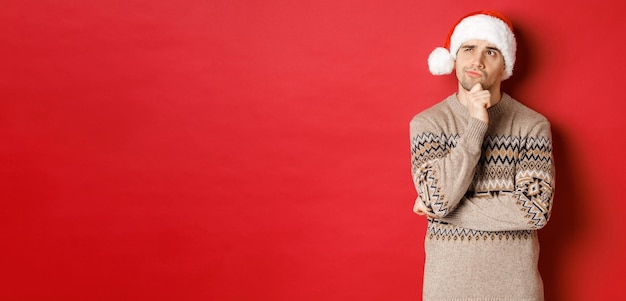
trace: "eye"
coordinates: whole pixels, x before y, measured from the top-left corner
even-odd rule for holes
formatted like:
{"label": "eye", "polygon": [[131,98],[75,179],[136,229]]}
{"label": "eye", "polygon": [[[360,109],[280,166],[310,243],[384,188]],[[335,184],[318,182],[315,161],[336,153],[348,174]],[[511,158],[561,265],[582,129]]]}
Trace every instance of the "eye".
{"label": "eye", "polygon": [[497,54],[497,52],[493,50],[487,50],[487,55],[492,56],[496,56]]}

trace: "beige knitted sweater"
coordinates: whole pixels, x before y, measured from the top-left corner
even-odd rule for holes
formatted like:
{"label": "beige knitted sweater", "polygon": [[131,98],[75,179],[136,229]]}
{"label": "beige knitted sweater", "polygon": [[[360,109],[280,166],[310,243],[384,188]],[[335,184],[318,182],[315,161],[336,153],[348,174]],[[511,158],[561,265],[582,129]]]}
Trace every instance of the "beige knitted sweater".
{"label": "beige knitted sweater", "polygon": [[429,218],[425,244],[426,261],[424,273],[423,300],[543,300],[543,285],[538,269],[539,244],[536,230],[542,228],[548,221],[552,205],[554,180],[550,125],[546,118],[523,105],[505,93],[498,104],[488,109],[489,125],[469,116],[467,109],[459,102],[455,94],[415,116],[410,123],[413,179],[421,201],[436,218]]}

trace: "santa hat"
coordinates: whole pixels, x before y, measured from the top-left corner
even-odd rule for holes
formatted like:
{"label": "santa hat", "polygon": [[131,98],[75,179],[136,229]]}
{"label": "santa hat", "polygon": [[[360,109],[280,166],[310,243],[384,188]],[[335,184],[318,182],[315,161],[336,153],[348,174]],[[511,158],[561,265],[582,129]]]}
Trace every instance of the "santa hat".
{"label": "santa hat", "polygon": [[502,79],[507,79],[512,75],[513,67],[515,62],[516,42],[511,21],[499,12],[489,10],[472,13],[460,19],[455,25],[449,33],[444,47],[437,47],[430,55],[428,59],[429,70],[434,75],[450,74],[454,68],[457,53],[461,45],[470,40],[484,40],[494,44],[504,57],[505,69],[505,73]]}

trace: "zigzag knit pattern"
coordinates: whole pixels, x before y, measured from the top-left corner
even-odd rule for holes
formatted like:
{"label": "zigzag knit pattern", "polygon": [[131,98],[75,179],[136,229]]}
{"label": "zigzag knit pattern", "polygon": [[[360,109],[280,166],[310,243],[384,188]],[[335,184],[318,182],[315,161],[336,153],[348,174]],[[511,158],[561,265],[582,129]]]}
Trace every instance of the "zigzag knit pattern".
{"label": "zigzag knit pattern", "polygon": [[[449,206],[445,198],[441,193],[435,173],[432,169],[432,167],[428,162],[441,158],[447,154],[449,150],[456,146],[459,135],[448,136],[444,134],[438,136],[432,133],[425,133],[422,135],[415,136],[411,144],[411,151],[414,155],[412,161],[413,175],[419,175],[419,178],[413,178],[414,182],[424,184],[417,186],[418,194],[426,198],[426,205],[434,211],[442,215],[447,214]],[[416,156],[416,154],[421,154],[421,156]]]}
{"label": "zigzag knit pattern", "polygon": [[[530,228],[540,228],[544,226],[549,218],[552,189],[551,184],[542,179],[550,179],[552,162],[550,140],[546,138],[526,138],[506,136],[486,136],[483,145],[483,153],[479,161],[471,184],[466,195],[470,197],[488,197],[504,193],[514,195],[517,204],[524,213]],[[418,175],[414,179],[420,196],[428,207],[438,214],[445,216],[451,208],[438,183],[438,176],[432,168],[432,162],[445,156],[457,145],[458,134],[448,135],[442,134],[424,133],[413,137],[411,145],[413,156],[412,161],[413,175]],[[431,232],[435,237],[449,235],[453,237],[464,237],[475,236],[475,234],[462,232],[456,233],[441,231]],[[433,231],[439,225],[433,225]]]}
{"label": "zigzag knit pattern", "polygon": [[529,239],[533,234],[533,230],[509,231],[485,231],[456,227],[447,223],[429,218],[427,233],[429,239],[464,242],[462,241],[472,242],[502,240],[522,240]]}
{"label": "zigzag knit pattern", "polygon": [[543,285],[538,270],[539,242],[537,230],[547,224],[551,210],[554,180],[554,169],[552,157],[550,123],[545,117],[513,99],[504,92],[500,102],[488,109],[489,120],[487,124],[471,116],[456,94],[414,116],[410,123],[412,174],[419,197],[429,215],[424,247],[425,252],[423,300],[543,300]]}

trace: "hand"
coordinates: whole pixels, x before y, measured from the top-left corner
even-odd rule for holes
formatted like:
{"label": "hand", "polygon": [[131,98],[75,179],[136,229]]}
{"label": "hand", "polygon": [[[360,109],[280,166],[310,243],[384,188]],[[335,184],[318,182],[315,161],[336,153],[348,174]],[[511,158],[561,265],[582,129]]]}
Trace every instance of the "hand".
{"label": "hand", "polygon": [[413,210],[413,212],[417,214],[422,216],[425,215],[431,217],[433,217],[429,212],[427,208],[423,202],[422,203],[421,199],[417,198],[414,205]]}
{"label": "hand", "polygon": [[470,116],[478,119],[486,123],[490,122],[489,121],[487,109],[490,107],[490,101],[491,97],[489,89],[484,91],[480,83],[476,83],[467,94],[467,106]]}

